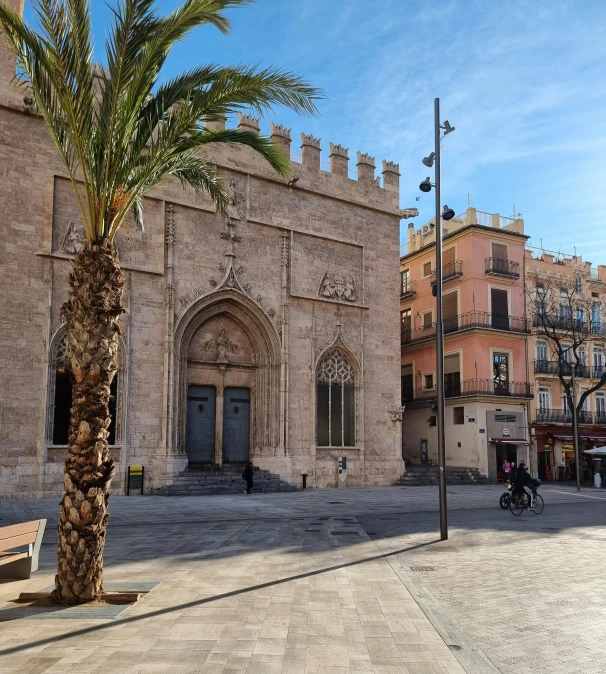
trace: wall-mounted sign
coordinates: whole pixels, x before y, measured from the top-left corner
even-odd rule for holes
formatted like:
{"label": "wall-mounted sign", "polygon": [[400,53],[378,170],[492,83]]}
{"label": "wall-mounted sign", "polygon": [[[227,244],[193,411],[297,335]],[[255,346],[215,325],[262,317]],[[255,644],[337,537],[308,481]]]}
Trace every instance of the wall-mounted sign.
{"label": "wall-mounted sign", "polygon": [[475,417],[468,417],[468,422],[471,423],[475,423],[476,420]]}
{"label": "wall-mounted sign", "polygon": [[485,433],[485,429],[481,428],[479,429],[479,433],[483,434]]}
{"label": "wall-mounted sign", "polygon": [[503,428],[502,431],[502,436],[505,438],[510,437],[510,432],[508,428]]}

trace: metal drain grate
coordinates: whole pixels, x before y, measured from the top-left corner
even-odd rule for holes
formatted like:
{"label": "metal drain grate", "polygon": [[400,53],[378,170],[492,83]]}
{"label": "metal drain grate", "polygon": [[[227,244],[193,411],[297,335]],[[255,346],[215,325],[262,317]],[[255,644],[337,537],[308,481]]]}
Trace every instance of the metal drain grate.
{"label": "metal drain grate", "polygon": [[306,533],[318,533],[322,530],[316,529],[312,529],[314,530],[305,530]]}
{"label": "metal drain grate", "polygon": [[413,567],[410,567],[410,570],[414,572],[427,572],[436,571],[435,567],[427,566],[417,566]]}
{"label": "metal drain grate", "polygon": [[345,502],[337,501],[330,501],[326,503],[330,504],[342,504]]}
{"label": "metal drain grate", "polygon": [[354,531],[334,531],[330,534],[337,536],[351,535],[355,535],[358,536],[360,532]]}

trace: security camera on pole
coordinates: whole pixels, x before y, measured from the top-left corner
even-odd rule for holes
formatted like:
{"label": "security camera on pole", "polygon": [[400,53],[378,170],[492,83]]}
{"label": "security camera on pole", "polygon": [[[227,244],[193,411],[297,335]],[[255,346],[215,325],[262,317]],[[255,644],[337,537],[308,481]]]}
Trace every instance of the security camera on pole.
{"label": "security camera on pole", "polygon": [[440,517],[440,532],[442,541],[448,538],[446,483],[445,426],[444,367],[444,338],[442,308],[442,292],[443,280],[442,257],[442,220],[451,220],[455,214],[453,210],[445,205],[442,213],[441,204],[440,179],[440,130],[444,129],[444,137],[455,130],[447,120],[440,125],[439,100],[437,97],[434,102],[435,118],[435,150],[421,162],[429,168],[435,164],[435,185],[428,176],[419,186],[422,192],[428,193],[435,186],[436,226],[436,282],[434,287],[436,299],[436,350],[437,364],[436,368],[437,382],[437,423],[438,445],[439,485]]}

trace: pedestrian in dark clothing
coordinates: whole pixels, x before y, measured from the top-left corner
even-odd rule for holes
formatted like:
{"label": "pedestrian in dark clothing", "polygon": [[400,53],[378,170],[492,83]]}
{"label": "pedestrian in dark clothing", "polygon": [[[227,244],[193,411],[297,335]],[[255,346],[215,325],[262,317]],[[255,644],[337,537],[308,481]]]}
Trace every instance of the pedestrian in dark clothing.
{"label": "pedestrian in dark clothing", "polygon": [[516,478],[517,470],[516,464],[512,462],[510,468],[510,481],[512,484],[514,483]]}
{"label": "pedestrian in dark clothing", "polygon": [[525,464],[521,463],[517,471],[514,486],[516,492],[518,496],[522,496],[525,492],[527,496],[528,507],[532,508],[533,502],[532,490],[531,489],[532,479],[526,468]]}
{"label": "pedestrian in dark clothing", "polygon": [[252,464],[253,463],[249,462],[242,474],[242,478],[246,481],[247,487],[245,491],[246,494],[250,494],[253,486],[253,469]]}

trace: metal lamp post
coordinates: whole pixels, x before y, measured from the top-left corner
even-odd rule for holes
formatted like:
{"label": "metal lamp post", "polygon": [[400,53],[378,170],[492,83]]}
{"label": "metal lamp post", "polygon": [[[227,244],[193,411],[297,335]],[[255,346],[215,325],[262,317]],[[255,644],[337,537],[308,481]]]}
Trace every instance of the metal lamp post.
{"label": "metal lamp post", "polygon": [[437,380],[437,425],[438,447],[439,483],[440,528],[441,540],[448,540],[447,503],[446,484],[445,427],[444,363],[444,343],[442,291],[443,285],[442,250],[441,178],[440,151],[440,121],[439,98],[434,100],[435,124],[435,197],[436,219],[436,352],[437,364],[436,368]]}
{"label": "metal lamp post", "polygon": [[442,248],[442,220],[451,220],[455,213],[445,205],[443,214],[441,205],[440,129],[444,129],[444,136],[455,130],[446,119],[442,125],[440,121],[439,98],[435,98],[434,102],[435,122],[435,151],[421,161],[427,167],[435,166],[435,185],[427,177],[420,185],[421,191],[427,193],[434,187],[435,191],[436,227],[436,281],[435,285],[436,307],[436,334],[437,416],[439,484],[440,520],[441,539],[445,541],[448,537],[446,485],[445,424],[444,360],[444,338],[442,292],[443,283]]}

